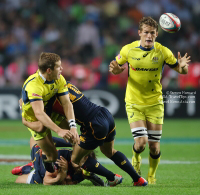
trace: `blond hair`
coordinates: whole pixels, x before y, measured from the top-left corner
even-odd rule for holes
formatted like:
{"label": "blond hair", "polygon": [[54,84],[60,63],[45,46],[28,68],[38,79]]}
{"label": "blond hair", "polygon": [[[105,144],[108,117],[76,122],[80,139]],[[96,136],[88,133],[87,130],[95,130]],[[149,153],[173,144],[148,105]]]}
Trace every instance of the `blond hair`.
{"label": "blond hair", "polygon": [[140,20],[139,25],[139,30],[143,31],[142,30],[142,27],[144,24],[155,28],[157,32],[158,30],[158,24],[152,17],[148,16],[149,17],[144,17]]}

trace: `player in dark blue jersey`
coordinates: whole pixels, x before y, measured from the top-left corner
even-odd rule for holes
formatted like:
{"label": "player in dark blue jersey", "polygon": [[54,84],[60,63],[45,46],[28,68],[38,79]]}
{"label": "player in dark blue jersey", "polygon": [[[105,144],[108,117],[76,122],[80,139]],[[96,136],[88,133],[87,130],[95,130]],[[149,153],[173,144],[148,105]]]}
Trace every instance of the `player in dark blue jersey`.
{"label": "player in dark blue jersey", "polygon": [[[119,151],[114,149],[114,139],[116,134],[116,130],[115,123],[113,117],[109,111],[105,107],[98,106],[87,99],[84,95],[79,89],[69,82],[67,82],[67,85],[69,92],[70,99],[73,105],[75,116],[76,121],[80,126],[81,135],[80,136],[80,143],[75,145],[73,150],[72,157],[72,162],[78,165],[81,159],[99,146],[101,151],[105,156],[109,158],[119,167],[130,175],[133,180],[135,186],[146,186],[147,184],[146,180],[138,175],[125,155]],[[107,185],[114,186],[122,182],[122,177],[118,175],[112,175],[108,180]],[[58,98],[53,105],[53,112],[58,113],[63,116],[65,116],[62,106],[59,102]],[[83,166],[84,169],[91,172],[96,172],[95,169],[99,169],[100,173],[100,167],[92,166],[86,162]],[[23,123],[27,126],[26,122]]]}
{"label": "player in dark blue jersey", "polygon": [[[59,157],[54,165],[55,169],[55,172],[53,173],[46,171],[43,165],[41,154],[41,150],[40,148],[33,139],[32,137],[30,141],[31,152],[32,166],[30,162],[26,165],[20,167],[16,167],[11,170],[12,174],[17,175],[21,175],[16,179],[16,183],[38,184],[50,185],[57,184],[70,185],[79,183],[85,179],[87,179],[91,181],[94,185],[99,186],[104,186],[104,183],[102,179],[101,179],[96,175],[92,173],[85,175],[84,176],[84,172],[81,170],[77,172],[73,167],[72,165],[71,158],[72,150],[68,149],[59,149],[58,152],[58,157]],[[84,157],[86,158],[83,158],[81,163],[83,163],[88,160],[88,157]],[[95,154],[91,153],[89,156],[95,159]],[[60,138],[55,141],[62,143],[62,138],[61,140]],[[32,171],[30,170],[34,167]]]}

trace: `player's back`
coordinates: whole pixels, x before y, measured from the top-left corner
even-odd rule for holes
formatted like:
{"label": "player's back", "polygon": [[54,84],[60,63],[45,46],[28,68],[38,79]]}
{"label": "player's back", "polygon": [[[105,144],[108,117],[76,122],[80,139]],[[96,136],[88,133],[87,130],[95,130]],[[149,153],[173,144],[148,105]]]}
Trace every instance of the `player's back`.
{"label": "player's back", "polygon": [[[74,110],[76,121],[79,125],[82,125],[87,122],[97,113],[100,108],[100,106],[98,106],[90,101],[78,88],[71,83],[69,82],[67,82],[67,86],[69,91],[70,101],[72,102]],[[54,102],[53,111],[58,113],[64,115],[63,109],[59,101]]]}

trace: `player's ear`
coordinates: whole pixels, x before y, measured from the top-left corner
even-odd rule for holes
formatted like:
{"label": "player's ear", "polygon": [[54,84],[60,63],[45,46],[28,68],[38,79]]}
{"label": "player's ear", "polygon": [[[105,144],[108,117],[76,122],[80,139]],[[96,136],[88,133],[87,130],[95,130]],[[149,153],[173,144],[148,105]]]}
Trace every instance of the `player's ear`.
{"label": "player's ear", "polygon": [[141,38],[141,30],[138,30],[138,34]]}
{"label": "player's ear", "polygon": [[46,72],[48,73],[46,74],[51,74],[52,70],[49,68],[47,68]]}
{"label": "player's ear", "polygon": [[156,38],[158,35],[158,31],[156,31]]}

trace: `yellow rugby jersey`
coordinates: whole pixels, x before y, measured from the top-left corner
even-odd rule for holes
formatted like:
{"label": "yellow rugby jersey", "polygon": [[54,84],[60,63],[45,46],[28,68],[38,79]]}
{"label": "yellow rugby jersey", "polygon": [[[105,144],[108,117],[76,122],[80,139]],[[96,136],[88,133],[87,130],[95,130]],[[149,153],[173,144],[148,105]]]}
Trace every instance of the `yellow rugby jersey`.
{"label": "yellow rugby jersey", "polygon": [[145,47],[140,46],[140,41],[136,41],[126,45],[121,49],[120,54],[116,56],[116,60],[120,66],[128,62],[129,68],[129,74],[127,86],[126,91],[125,101],[131,103],[141,105],[151,105],[156,104],[162,101],[162,86],[160,82],[162,76],[162,72],[165,64],[169,65],[172,68],[176,67],[179,63],[172,53],[168,48],[163,46],[159,42],[155,42],[153,47],[149,49],[143,48]]}
{"label": "yellow rugby jersey", "polygon": [[38,69],[36,73],[28,77],[28,78],[25,82],[22,88],[22,98],[23,102],[22,107],[22,116],[29,121],[35,121],[37,120],[35,116],[34,112],[30,104],[31,102],[36,101],[43,101],[45,110],[46,113],[50,116],[52,109],[53,104],[56,98],[56,96],[61,96],[67,94],[68,94],[68,89],[65,78],[64,78],[61,74],[59,79],[57,80],[47,81],[41,74]]}

